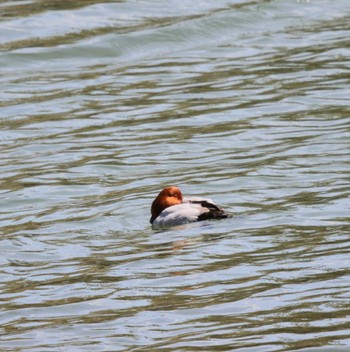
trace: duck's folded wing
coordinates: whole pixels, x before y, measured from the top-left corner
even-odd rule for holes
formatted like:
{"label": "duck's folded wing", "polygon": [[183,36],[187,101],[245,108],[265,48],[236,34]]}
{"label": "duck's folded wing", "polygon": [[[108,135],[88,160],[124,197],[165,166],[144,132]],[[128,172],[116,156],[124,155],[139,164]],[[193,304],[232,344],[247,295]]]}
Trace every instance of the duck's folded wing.
{"label": "duck's folded wing", "polygon": [[194,197],[186,197],[188,198],[184,198],[183,202],[185,203],[196,204],[200,205],[203,207],[208,209],[208,212],[212,213],[213,217],[215,217],[215,214],[220,215],[224,214],[224,213],[223,209],[216,205],[210,198]]}
{"label": "duck's folded wing", "polygon": [[193,199],[188,202],[194,205],[195,204],[199,205],[203,208],[207,210],[200,214],[197,220],[198,221],[206,220],[211,219],[220,219],[229,217],[222,208],[219,207],[213,202],[209,199],[203,199],[197,200]]}

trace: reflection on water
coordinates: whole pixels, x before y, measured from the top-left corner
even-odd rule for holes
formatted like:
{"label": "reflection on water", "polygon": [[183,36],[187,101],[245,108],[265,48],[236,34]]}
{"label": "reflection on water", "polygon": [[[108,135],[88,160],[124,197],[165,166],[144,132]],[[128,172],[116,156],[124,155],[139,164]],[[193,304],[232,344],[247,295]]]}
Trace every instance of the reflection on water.
{"label": "reflection on water", "polygon": [[[187,1],[33,1],[5,1],[1,6],[0,54],[2,98],[0,103],[1,199],[1,250],[0,267],[2,310],[0,347],[4,351],[155,351],[235,350],[244,351],[348,351],[350,344],[349,315],[349,154],[350,150],[348,21],[350,9],[348,1],[202,1],[194,6]],[[234,218],[154,232],[149,224],[150,204],[161,188],[171,184],[179,185],[185,194],[211,197],[234,214]]]}

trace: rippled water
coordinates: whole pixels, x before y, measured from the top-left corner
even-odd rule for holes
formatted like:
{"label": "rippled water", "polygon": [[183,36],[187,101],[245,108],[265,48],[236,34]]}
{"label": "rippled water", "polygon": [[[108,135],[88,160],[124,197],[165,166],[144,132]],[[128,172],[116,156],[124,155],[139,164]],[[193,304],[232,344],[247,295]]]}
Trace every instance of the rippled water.
{"label": "rippled water", "polygon": [[[0,279],[1,284],[0,351],[291,351],[350,351],[350,215],[350,161],[349,70],[350,4],[348,0],[200,1],[48,1],[7,1],[0,3],[0,67],[1,236]],[[210,197],[234,215],[232,219],[198,224],[156,232],[149,225],[150,204],[161,188],[174,184],[180,186],[184,194]]]}

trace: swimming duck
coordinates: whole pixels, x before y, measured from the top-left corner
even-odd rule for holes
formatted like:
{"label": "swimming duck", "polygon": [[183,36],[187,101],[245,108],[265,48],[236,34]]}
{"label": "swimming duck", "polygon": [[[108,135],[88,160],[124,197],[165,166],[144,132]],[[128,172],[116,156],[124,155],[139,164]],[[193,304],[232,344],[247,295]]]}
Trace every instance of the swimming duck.
{"label": "swimming duck", "polygon": [[175,186],[171,186],[165,188],[161,191],[153,202],[151,208],[151,214],[150,223],[155,227],[163,227],[174,226],[199,221],[211,219],[220,219],[230,217],[223,209],[219,207],[210,199],[195,197],[184,198],[179,188]]}

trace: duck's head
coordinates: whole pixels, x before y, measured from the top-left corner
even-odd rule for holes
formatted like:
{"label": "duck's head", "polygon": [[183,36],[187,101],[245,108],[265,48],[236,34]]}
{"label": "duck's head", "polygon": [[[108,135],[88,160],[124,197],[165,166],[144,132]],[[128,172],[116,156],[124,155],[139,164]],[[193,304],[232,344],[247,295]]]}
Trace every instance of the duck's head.
{"label": "duck's head", "polygon": [[151,208],[151,217],[150,222],[153,223],[153,222],[160,214],[163,210],[173,205],[181,204],[183,199],[182,193],[181,192],[179,188],[175,186],[171,186],[165,188],[161,191],[153,202]]}

